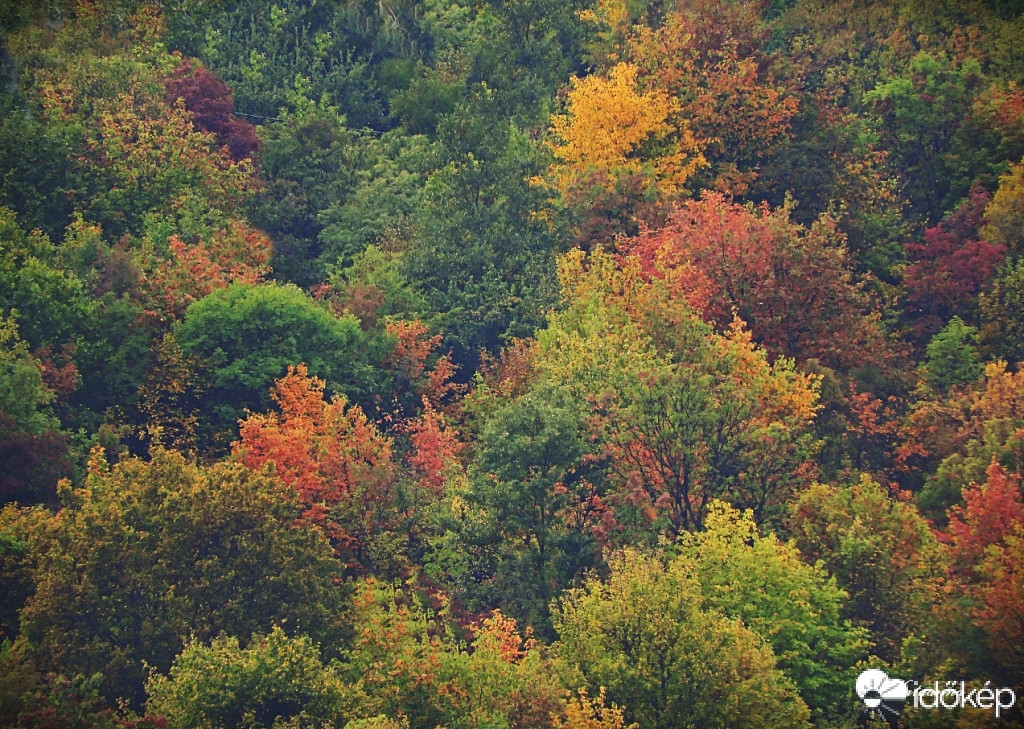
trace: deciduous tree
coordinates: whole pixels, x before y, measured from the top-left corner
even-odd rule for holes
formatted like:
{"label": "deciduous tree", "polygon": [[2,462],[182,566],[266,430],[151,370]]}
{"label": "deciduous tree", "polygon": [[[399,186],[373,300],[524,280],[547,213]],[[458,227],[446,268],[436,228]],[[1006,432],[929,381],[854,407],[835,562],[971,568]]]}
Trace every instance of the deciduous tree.
{"label": "deciduous tree", "polygon": [[344,632],[345,587],[340,583],[341,571],[325,539],[315,531],[293,528],[301,509],[292,491],[278,480],[236,464],[221,463],[209,468],[187,464],[180,455],[156,448],[149,462],[129,458],[109,470],[96,449],[84,487],[63,490],[64,507],[47,526],[49,537],[39,545],[33,577],[35,591],[20,615],[23,634],[42,670],[68,674],[103,674],[103,694],[109,699],[126,698],[141,706],[145,663],[165,674],[190,637],[207,641],[221,633],[245,635],[287,622],[289,631],[308,634],[335,647]]}
{"label": "deciduous tree", "polygon": [[233,444],[233,451],[247,467],[258,469],[265,464],[273,463],[280,478],[298,493],[308,521],[323,528],[343,557],[356,567],[369,564],[374,540],[387,533],[400,531],[406,516],[403,512],[409,505],[402,503],[390,440],[382,436],[358,406],[349,406],[344,398],[324,399],[325,381],[310,376],[305,365],[299,364],[277,381],[270,393],[280,412],[250,415],[240,423],[240,439]]}
{"label": "deciduous tree", "polygon": [[641,729],[673,729],[677,727],[806,727],[809,712],[790,679],[778,669],[771,648],[742,624],[702,605],[700,584],[675,562],[666,567],[657,557],[646,557],[631,550],[610,560],[607,580],[592,577],[581,587],[567,591],[554,606],[554,622],[560,638],[554,650],[579,671],[591,691],[605,686],[610,699],[625,706],[625,719],[636,722]]}

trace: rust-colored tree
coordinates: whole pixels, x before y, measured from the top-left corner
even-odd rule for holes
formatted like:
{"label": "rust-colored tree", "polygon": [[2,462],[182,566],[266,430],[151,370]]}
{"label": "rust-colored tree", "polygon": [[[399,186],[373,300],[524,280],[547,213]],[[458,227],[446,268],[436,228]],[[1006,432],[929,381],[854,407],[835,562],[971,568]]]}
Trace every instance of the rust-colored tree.
{"label": "rust-colored tree", "polygon": [[167,243],[167,257],[152,255],[146,274],[140,282],[140,294],[144,308],[160,319],[174,321],[180,319],[190,305],[217,289],[226,287],[233,283],[257,284],[271,271],[268,264],[272,253],[272,243],[266,235],[238,221],[230,221],[226,228],[214,234],[209,241],[184,242],[179,236],[172,236]]}
{"label": "rust-colored tree", "polygon": [[695,0],[670,12],[656,29],[642,27],[633,33],[624,56],[637,65],[649,86],[665,94],[678,105],[678,115],[701,143],[709,166],[700,181],[729,194],[743,194],[757,175],[758,162],[790,134],[790,122],[798,108],[798,96],[779,79],[763,46],[768,32],[756,3],[724,3],[711,0]]}
{"label": "rust-colored tree", "polygon": [[[824,217],[808,229],[790,220],[790,208],[771,209],[766,205],[756,208],[733,203],[720,193],[705,192],[699,200],[685,201],[672,210],[665,225],[617,243],[623,254],[638,256],[648,276],[664,277],[668,271],[695,269],[680,281],[678,291],[707,318],[723,330],[737,313],[749,326],[756,341],[775,355],[784,354],[802,362],[812,357],[836,369],[846,369],[881,360],[886,348],[876,317],[870,314],[870,300],[854,278],[842,236],[831,219]],[[705,279],[710,291],[704,306],[691,293],[696,279]]]}
{"label": "rust-colored tree", "polygon": [[299,364],[278,380],[270,394],[280,411],[249,415],[240,425],[240,440],[233,444],[233,452],[246,466],[256,469],[272,462],[280,478],[297,491],[305,508],[304,518],[324,529],[340,554],[355,567],[369,565],[375,536],[400,528],[405,517],[390,439],[382,435],[358,406],[350,406],[341,396],[328,401],[324,399],[325,381],[309,375],[306,366]]}
{"label": "rust-colored tree", "polygon": [[229,87],[204,66],[194,66],[191,59],[184,58],[169,76],[161,80],[167,92],[165,98],[168,104],[173,106],[179,98],[183,99],[187,111],[191,112],[194,125],[198,130],[215,134],[217,146],[226,148],[232,159],[238,161],[248,158],[253,161],[254,165],[258,163],[259,138],[253,125],[234,116],[234,101]]}
{"label": "rust-colored tree", "polygon": [[987,470],[987,480],[981,484],[973,483],[963,490],[964,505],[951,508],[948,532],[944,536],[951,548],[950,574],[973,600],[972,619],[984,632],[994,662],[1019,684],[1024,666],[1024,614],[1020,611],[1024,601],[1024,495],[1021,490],[1020,474],[1008,473],[994,459]]}
{"label": "rust-colored tree", "polygon": [[944,221],[925,230],[923,240],[905,244],[909,262],[904,272],[907,312],[911,319],[911,330],[919,342],[934,334],[954,315],[969,321],[973,320],[979,292],[1006,257],[1007,246],[981,239],[979,231],[984,222],[984,211],[989,198],[987,192],[975,187],[966,201]]}

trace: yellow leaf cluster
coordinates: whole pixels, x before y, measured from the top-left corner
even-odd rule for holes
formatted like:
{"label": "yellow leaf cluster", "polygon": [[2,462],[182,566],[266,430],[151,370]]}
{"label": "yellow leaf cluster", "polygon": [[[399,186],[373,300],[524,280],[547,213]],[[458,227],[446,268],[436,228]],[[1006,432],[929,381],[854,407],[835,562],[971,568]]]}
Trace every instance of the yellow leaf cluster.
{"label": "yellow leaf cluster", "polygon": [[643,91],[639,89],[637,68],[633,64],[620,63],[613,67],[607,78],[598,76],[573,79],[569,93],[568,114],[552,116],[552,130],[562,142],[552,144],[553,153],[562,164],[556,164],[552,171],[557,185],[564,194],[587,173],[642,173],[648,166],[661,193],[671,194],[678,190],[697,168],[705,164],[697,142],[684,121],[675,118],[679,108],[678,101],[659,90]]}
{"label": "yellow leaf cluster", "polygon": [[571,698],[567,703],[565,709],[566,716],[564,722],[559,716],[552,716],[555,729],[636,729],[637,723],[626,725],[623,709],[614,704],[606,705],[606,691],[604,687],[600,687],[598,697],[594,698],[589,697],[585,688],[580,688],[578,697]]}

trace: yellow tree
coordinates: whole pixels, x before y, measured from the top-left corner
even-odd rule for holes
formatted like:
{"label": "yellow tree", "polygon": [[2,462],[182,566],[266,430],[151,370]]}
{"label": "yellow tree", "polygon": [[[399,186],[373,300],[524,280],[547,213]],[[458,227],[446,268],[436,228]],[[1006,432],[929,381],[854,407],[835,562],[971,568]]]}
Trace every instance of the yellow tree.
{"label": "yellow tree", "polygon": [[659,193],[670,195],[678,191],[700,166],[705,164],[700,145],[690,132],[687,123],[677,117],[679,104],[659,89],[644,90],[638,79],[638,69],[632,64],[620,63],[613,67],[608,75],[573,79],[568,94],[567,114],[552,116],[552,129],[558,140],[552,143],[553,154],[560,161],[551,169],[556,185],[564,195],[590,175],[604,175],[609,178],[622,175],[641,174],[651,178]]}

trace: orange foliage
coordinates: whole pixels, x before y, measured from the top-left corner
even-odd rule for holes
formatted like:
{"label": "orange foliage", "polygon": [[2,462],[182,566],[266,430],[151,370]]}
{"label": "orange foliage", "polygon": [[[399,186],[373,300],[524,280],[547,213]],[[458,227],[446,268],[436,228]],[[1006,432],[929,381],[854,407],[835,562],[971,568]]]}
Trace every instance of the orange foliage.
{"label": "orange foliage", "polygon": [[434,410],[429,401],[423,399],[424,408],[421,415],[409,423],[407,427],[412,450],[407,458],[408,462],[418,476],[418,482],[422,489],[439,497],[443,496],[448,469],[458,461],[458,456],[464,445],[457,439],[454,429],[447,423],[444,415]]}
{"label": "orange foliage", "polygon": [[743,194],[756,175],[756,163],[776,144],[788,136],[790,123],[798,108],[798,98],[792,91],[776,81],[761,50],[762,23],[753,4],[698,2],[689,7],[672,12],[657,29],[642,27],[631,37],[626,56],[638,65],[648,84],[678,101],[679,115],[701,142],[713,176],[712,187],[731,194]]}
{"label": "orange foliage", "polygon": [[474,626],[475,637],[474,646],[478,650],[482,648],[496,653],[507,663],[518,663],[524,659],[530,651],[535,648],[536,642],[532,636],[532,628],[527,626],[523,635],[519,633],[515,619],[505,616],[498,610],[494,610],[490,616],[486,618],[478,625]]}
{"label": "orange foliage", "polygon": [[147,307],[172,320],[180,319],[190,304],[206,296],[214,290],[235,283],[256,284],[270,272],[269,262],[272,252],[272,242],[263,232],[251,229],[236,221],[232,221],[227,230],[217,232],[207,244],[201,241],[188,245],[175,235],[168,240],[169,257],[153,264],[154,268],[140,283]]}
{"label": "orange foliage", "polygon": [[427,326],[419,320],[392,320],[385,325],[386,332],[395,339],[395,346],[384,365],[396,377],[395,398],[399,399],[405,391],[409,391],[433,408],[441,410],[458,388],[451,380],[455,373],[456,367],[447,355],[438,356],[432,367],[427,364],[441,344],[442,335],[429,335]]}
{"label": "orange foliage", "polygon": [[358,406],[349,407],[343,398],[336,397],[329,402],[324,400],[324,380],[309,376],[306,366],[299,364],[278,380],[271,394],[281,413],[253,414],[240,423],[241,439],[233,444],[233,452],[247,466],[255,469],[272,462],[279,476],[297,491],[306,509],[306,518],[325,529],[339,550],[360,558],[371,534],[392,526],[396,520],[396,476],[390,440],[380,434]]}

